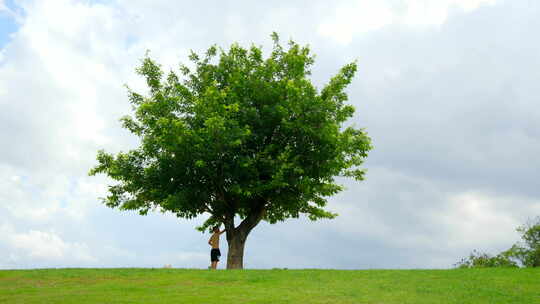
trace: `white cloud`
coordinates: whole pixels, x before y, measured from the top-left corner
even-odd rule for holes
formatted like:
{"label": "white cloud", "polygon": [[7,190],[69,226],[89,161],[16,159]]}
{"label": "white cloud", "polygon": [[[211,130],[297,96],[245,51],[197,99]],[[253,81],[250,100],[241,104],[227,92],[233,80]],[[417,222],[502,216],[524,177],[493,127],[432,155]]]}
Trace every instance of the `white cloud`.
{"label": "white cloud", "polygon": [[358,0],[343,3],[336,8],[332,17],[324,21],[318,28],[319,33],[324,36],[329,37],[343,44],[347,44],[351,42],[354,36],[376,30],[391,24],[411,26],[436,26],[444,23],[453,9],[460,9],[466,12],[470,12],[478,8],[483,5],[494,4],[498,0],[400,0],[396,1],[384,0]]}
{"label": "white cloud", "polygon": [[[368,240],[377,240],[377,246],[394,248],[379,258],[373,258],[372,264],[387,258],[381,265],[392,267],[448,267],[474,249],[495,253],[509,248],[519,237],[514,229],[540,211],[540,200],[510,195],[502,195],[479,190],[456,189],[450,184],[403,173],[399,170],[370,166],[366,180],[359,186],[349,181],[350,189],[331,199],[330,209],[338,213],[339,217],[333,221],[313,224],[308,222],[295,224],[295,228],[273,228],[279,235],[298,228],[304,224],[317,235],[329,234],[344,241],[336,242],[335,246],[343,246],[342,243],[359,243],[359,247]],[[314,243],[313,247],[323,246],[327,239],[319,240],[319,236],[313,236],[306,239]],[[406,253],[410,260],[396,263],[393,258],[387,257]],[[345,253],[336,248],[335,259],[345,259]],[[370,259],[366,257],[364,263]]]}
{"label": "white cloud", "polygon": [[[41,220],[52,214],[53,210],[57,209],[57,204],[49,201],[39,203],[36,198],[22,180],[18,177],[20,173],[15,169],[10,166],[0,164],[0,210],[2,210],[4,214],[19,218],[29,218],[35,220]],[[54,191],[54,186],[51,185],[50,191]]]}
{"label": "white cloud", "polygon": [[452,245],[457,245],[461,247],[477,248],[479,243],[490,249],[498,248],[502,246],[510,247],[512,243],[516,241],[517,237],[516,228],[524,223],[540,206],[540,200],[531,200],[517,197],[496,195],[472,191],[460,193],[451,195],[448,199],[448,204],[437,214],[432,214],[433,218],[441,224],[446,226],[448,235],[443,240]]}
{"label": "white cloud", "polygon": [[58,234],[53,231],[47,231],[31,230],[25,233],[18,233],[10,226],[4,223],[0,228],[0,242],[6,243],[13,252],[8,252],[11,260],[21,259],[30,260],[61,262],[66,264],[95,262],[98,260],[91,254],[87,244],[80,242],[65,242]]}
{"label": "white cloud", "polygon": [[[109,140],[104,131],[105,126],[104,119],[99,115],[102,93],[120,85],[115,83],[116,73],[103,68],[105,61],[110,60],[97,45],[106,45],[117,37],[106,32],[107,22],[88,13],[78,5],[69,6],[69,2],[54,1],[48,2],[37,1],[34,6],[25,7],[28,13],[24,23],[4,52],[7,59],[0,69],[0,77],[7,80],[2,84],[0,103],[12,117],[1,117],[8,126],[0,131],[0,139],[9,143],[10,148],[4,152],[4,159],[9,161],[16,158],[33,171],[46,171],[65,170],[64,165],[70,164],[80,168],[87,164],[87,156]],[[58,15],[63,13],[77,19],[78,23],[71,25]],[[48,162],[39,161],[33,156],[38,153],[47,158]],[[107,10],[97,10],[107,19],[115,19],[110,16],[106,18]],[[14,141],[14,135],[28,140]],[[74,29],[81,31],[75,35]],[[86,8],[91,12],[95,8]]]}
{"label": "white cloud", "polygon": [[0,164],[0,209],[4,215],[20,220],[31,221],[35,223],[50,223],[59,218],[72,221],[83,220],[89,211],[99,205],[97,198],[106,196],[107,184],[112,182],[103,176],[94,177],[66,175],[61,174],[55,175],[50,175],[42,173],[30,174],[26,171]]}

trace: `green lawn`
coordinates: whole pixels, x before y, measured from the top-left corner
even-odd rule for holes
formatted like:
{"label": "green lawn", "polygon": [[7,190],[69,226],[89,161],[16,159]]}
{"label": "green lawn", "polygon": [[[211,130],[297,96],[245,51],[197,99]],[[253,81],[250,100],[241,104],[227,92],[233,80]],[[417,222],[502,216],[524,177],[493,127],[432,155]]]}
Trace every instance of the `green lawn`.
{"label": "green lawn", "polygon": [[434,270],[270,270],[219,271],[175,269],[65,269],[9,270],[0,271],[0,303],[208,303],[406,303],[528,303],[540,303],[540,269],[468,269]]}

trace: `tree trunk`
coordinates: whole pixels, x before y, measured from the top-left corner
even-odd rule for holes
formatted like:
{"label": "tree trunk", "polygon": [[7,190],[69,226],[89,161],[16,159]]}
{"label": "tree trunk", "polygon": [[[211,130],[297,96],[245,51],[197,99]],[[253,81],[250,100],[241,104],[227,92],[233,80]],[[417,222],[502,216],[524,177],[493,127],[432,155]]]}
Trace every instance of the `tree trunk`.
{"label": "tree trunk", "polygon": [[260,207],[254,210],[242,221],[238,227],[234,228],[234,217],[230,215],[225,217],[226,236],[228,244],[227,269],[243,269],[244,248],[247,237],[253,228],[259,223],[263,216],[265,211],[264,205],[261,205]]}
{"label": "tree trunk", "polygon": [[241,233],[237,233],[237,235],[232,237],[230,240],[228,238],[228,248],[227,265],[227,269],[243,269],[243,261],[245,242],[246,238],[239,235]]}

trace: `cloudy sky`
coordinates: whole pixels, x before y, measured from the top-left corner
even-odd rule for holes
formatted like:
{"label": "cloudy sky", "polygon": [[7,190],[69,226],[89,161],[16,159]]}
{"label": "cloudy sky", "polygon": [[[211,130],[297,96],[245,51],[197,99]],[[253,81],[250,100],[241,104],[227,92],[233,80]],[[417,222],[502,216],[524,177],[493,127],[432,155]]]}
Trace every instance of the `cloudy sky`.
{"label": "cloudy sky", "polygon": [[[209,264],[207,236],[193,229],[203,218],[187,221],[161,212],[144,216],[106,208],[99,201],[112,181],[103,176],[87,177],[88,170],[96,164],[96,150],[103,148],[109,152],[126,151],[138,145],[138,139],[120,127],[119,117],[132,112],[123,84],[144,91],[143,81],[133,72],[147,48],[158,62],[172,68],[187,60],[188,50],[202,51],[213,43],[226,47],[233,42],[261,45],[269,51],[271,31],[310,46],[317,57],[312,80],[320,87],[343,65],[357,58],[360,70],[347,92],[357,111],[350,123],[367,129],[375,147],[364,166],[369,170],[364,183],[342,180],[348,189],[330,200],[329,209],[340,214],[336,219],[311,222],[303,218],[272,225],[263,222],[253,230],[246,247],[245,266],[249,268],[447,268],[474,249],[495,253],[509,247],[520,238],[514,228],[540,213],[540,94],[538,90],[540,77],[540,2],[533,0],[414,0],[304,1],[203,1],[127,0],[76,1],[72,0],[0,0],[0,241],[0,268],[71,267],[159,267],[171,263],[174,267],[201,268]],[[221,252],[226,254],[225,241]]]}

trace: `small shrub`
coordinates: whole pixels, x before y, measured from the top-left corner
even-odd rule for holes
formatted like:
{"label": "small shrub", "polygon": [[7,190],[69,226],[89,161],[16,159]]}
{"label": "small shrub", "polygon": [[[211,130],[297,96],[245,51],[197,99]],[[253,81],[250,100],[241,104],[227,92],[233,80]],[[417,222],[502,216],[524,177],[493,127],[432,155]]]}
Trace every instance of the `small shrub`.
{"label": "small shrub", "polygon": [[512,260],[507,250],[495,256],[493,256],[487,253],[482,253],[478,251],[474,250],[469,256],[470,257],[463,258],[458,262],[454,266],[458,268],[476,268],[499,267],[503,267],[516,268],[518,267],[517,263]]}

